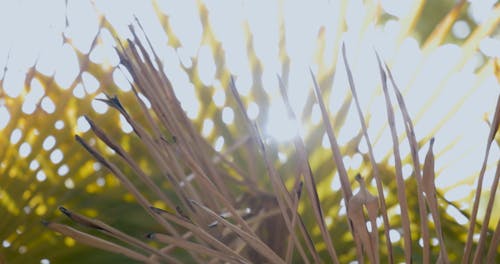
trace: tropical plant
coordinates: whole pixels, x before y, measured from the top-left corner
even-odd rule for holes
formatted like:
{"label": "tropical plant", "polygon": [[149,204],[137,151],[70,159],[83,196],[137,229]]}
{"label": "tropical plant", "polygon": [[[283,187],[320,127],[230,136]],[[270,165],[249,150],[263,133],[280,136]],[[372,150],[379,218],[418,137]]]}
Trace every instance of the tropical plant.
{"label": "tropical plant", "polygon": [[[448,201],[445,188],[435,188],[434,179],[433,135],[439,143],[444,136],[436,134],[451,117],[447,115],[422,138],[418,127],[425,112],[418,112],[413,119],[410,97],[412,89],[427,72],[424,60],[443,51],[442,42],[449,38],[451,27],[468,5],[461,0],[430,33],[420,29],[422,59],[413,65],[414,76],[398,74],[405,55],[375,46],[382,56],[360,44],[373,34],[374,19],[390,25],[391,17],[381,12],[378,3],[364,2],[365,16],[355,22],[349,16],[352,6],[343,1],[337,30],[326,24],[318,33],[318,52],[309,82],[300,88],[313,87],[305,94],[304,107],[297,107],[294,59],[287,47],[285,22],[280,18],[280,56],[283,67],[276,82],[293,135],[292,140],[283,142],[267,136],[266,123],[272,120],[274,93],[268,90],[269,83],[258,45],[247,26],[247,50],[253,77],[251,90],[242,87],[241,76],[232,77],[226,48],[211,27],[211,14],[204,3],[197,4],[203,29],[202,43],[208,47],[216,65],[212,81],[207,81],[203,55],[186,62],[182,55],[182,41],[176,37],[168,16],[158,13],[171,46],[177,49],[185,72],[200,103],[194,114],[188,109],[192,98],[184,96],[191,87],[179,85],[179,77],[173,74],[162,51],[136,21],[129,41],[123,40],[106,18],[102,17],[99,31],[87,50],[80,50],[68,39],[64,39],[64,49],[74,51],[81,70],[66,85],[60,76],[40,73],[39,61],[32,65],[24,82],[31,92],[18,99],[3,91],[4,105],[11,119],[2,132],[6,151],[2,155],[2,204],[7,216],[2,224],[6,260],[23,263],[28,256],[44,256],[55,262],[125,261],[115,255],[88,249],[79,242],[144,262],[313,262],[330,261],[342,263],[354,260],[376,262],[427,262],[439,259],[444,262],[497,261],[500,232],[493,207],[500,174],[488,175],[497,164],[488,164],[488,153],[495,150],[494,138],[498,127],[499,103],[491,118],[485,159],[479,174],[475,198],[468,208],[462,208],[463,201]],[[433,93],[426,108],[431,108],[437,96],[448,89],[448,79],[474,72],[470,87],[449,112],[457,117],[474,94],[486,92],[480,87],[491,79],[495,70],[495,60],[491,59],[471,68],[466,62],[476,53],[482,40],[493,32],[500,18],[498,5],[491,17],[478,26],[459,47],[461,55],[428,91]],[[399,20],[399,33],[392,39],[394,47],[415,51],[407,38],[427,15],[423,1],[413,11]],[[92,54],[106,42],[118,44],[119,59],[109,65],[92,60]],[[31,95],[36,103],[32,115],[17,102]],[[60,216],[47,216],[57,209],[70,218],[61,224]],[[484,178],[492,183],[489,193],[481,190]],[[43,225],[67,236],[56,236],[38,223],[43,215]],[[129,77],[123,83],[116,80],[120,72]],[[486,204],[480,206],[479,197],[489,197]],[[2,79],[2,86],[9,80],[8,69]],[[391,139],[384,150],[383,134]],[[70,139],[74,133],[83,149]],[[123,93],[120,88],[129,86],[133,92]],[[459,149],[452,141],[448,151]],[[420,152],[428,143],[427,155]],[[372,90],[365,90],[366,78]],[[472,236],[479,229],[477,242]],[[347,45],[340,49],[342,37]],[[458,223],[465,216],[468,223]],[[375,72],[376,82],[370,82]]]}

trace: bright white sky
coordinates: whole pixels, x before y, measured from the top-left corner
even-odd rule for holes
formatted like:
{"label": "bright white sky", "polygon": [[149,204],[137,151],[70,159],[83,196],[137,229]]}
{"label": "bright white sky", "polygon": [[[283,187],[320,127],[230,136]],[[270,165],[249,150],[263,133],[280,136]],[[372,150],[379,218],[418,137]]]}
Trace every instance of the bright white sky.
{"label": "bright white sky", "polygon": [[[363,110],[372,115],[368,131],[373,142],[378,137],[386,118],[383,96],[374,90],[380,82],[373,47],[377,50],[385,60],[390,62],[396,80],[403,89],[411,115],[415,118],[417,137],[429,134],[449,111],[471,90],[470,95],[455,115],[436,134],[435,152],[439,153],[451,142],[457,143],[452,151],[445,152],[437,160],[437,169],[442,171],[437,183],[439,187],[445,187],[479,170],[489,129],[482,118],[485,113],[492,113],[500,88],[493,76],[485,78],[474,91],[477,80],[475,71],[481,61],[478,56],[471,60],[436,93],[435,89],[461,55],[461,49],[453,44],[443,45],[427,56],[422,55],[418,42],[412,38],[405,39],[400,48],[395,47],[395,40],[400,24],[395,18],[380,26],[371,25],[364,33],[359,32],[366,9],[361,0],[348,1],[348,31],[341,35],[346,44]],[[88,53],[89,43],[98,30],[96,10],[105,14],[123,36],[128,36],[127,26],[135,14],[144,26],[149,37],[165,59],[166,69],[175,87],[184,87],[176,91],[190,117],[196,118],[198,109],[193,87],[177,61],[189,65],[189,58],[198,56],[201,64],[201,80],[206,86],[215,85],[214,103],[223,109],[226,98],[218,81],[214,80],[215,66],[210,49],[202,44],[202,29],[195,1],[158,0],[161,11],[169,15],[173,30],[183,45],[178,51],[164,45],[168,39],[155,17],[153,7],[145,1],[95,1],[95,8],[87,1],[69,1],[68,13],[70,28],[65,27],[65,1],[0,1],[0,70],[8,64],[8,71],[4,78],[4,90],[9,97],[20,96],[25,70],[37,61],[37,70],[48,75],[55,73],[56,83],[67,88],[78,71],[75,54],[69,46],[62,46],[62,31],[72,38],[76,48]],[[210,13],[210,21],[216,35],[223,44],[229,68],[237,78],[237,87],[242,95],[249,94],[252,82],[245,45],[245,38],[242,23],[247,20],[253,34],[255,50],[264,67],[263,79],[264,87],[276,103],[271,104],[269,123],[264,131],[278,140],[287,140],[293,136],[293,124],[284,118],[285,114],[277,88],[276,73],[281,71],[278,52],[279,30],[278,15],[283,14],[286,30],[286,48],[291,59],[289,87],[291,102],[296,111],[300,113],[312,82],[308,68],[316,72],[318,67],[313,57],[318,29],[325,25],[327,56],[331,56],[336,19],[340,1],[291,1],[281,4],[271,1],[226,1],[206,0],[206,4]],[[328,103],[332,112],[338,110],[347,91],[345,70],[339,62],[332,95]],[[114,66],[119,62],[113,52],[111,36],[104,31],[106,41],[90,54],[92,60]],[[381,0],[383,9],[397,18],[403,17],[409,12],[410,0]],[[352,110],[338,136],[341,145],[360,130],[356,111]],[[481,22],[490,15],[494,0],[473,1],[469,12],[474,20]],[[43,99],[43,86],[34,82],[22,108],[27,113],[33,112],[35,103]],[[481,42],[480,50],[486,57],[500,57],[500,39],[488,38]],[[374,149],[377,158],[382,159],[391,149],[390,135],[386,130],[377,141]],[[98,80],[85,78],[86,85],[75,88],[74,96],[83,96],[98,88]],[[472,31],[464,21],[458,21],[453,28],[453,34],[459,38],[466,38]],[[0,98],[0,131],[9,121],[9,113]],[[470,191],[473,186],[464,186],[453,190],[448,198],[456,199]],[[223,120],[227,123],[233,122],[233,109],[225,107],[223,111]],[[119,72],[114,75],[116,83],[125,90],[130,89]],[[346,157],[347,166],[359,167],[359,157]],[[316,105],[312,118],[313,122],[320,122],[320,111]],[[434,94],[434,100],[426,112],[419,112]],[[54,107],[50,99],[42,104],[47,112]],[[252,103],[250,113],[254,116],[258,116],[258,106]],[[409,83],[417,67],[422,67],[413,84]],[[93,107],[99,112],[106,112],[105,107],[97,103]],[[213,125],[210,120],[205,120],[204,130],[210,130]],[[402,144],[402,155],[409,154],[408,144]],[[499,150],[494,147],[490,157],[499,157]],[[85,130],[83,122],[78,129]],[[423,148],[422,159],[427,148]]]}

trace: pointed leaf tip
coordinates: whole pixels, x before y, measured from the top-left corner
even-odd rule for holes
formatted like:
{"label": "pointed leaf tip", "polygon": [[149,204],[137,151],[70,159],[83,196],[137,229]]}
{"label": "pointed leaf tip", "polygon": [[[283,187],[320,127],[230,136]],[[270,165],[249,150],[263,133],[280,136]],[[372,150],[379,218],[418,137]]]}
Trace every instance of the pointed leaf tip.
{"label": "pointed leaf tip", "polygon": [[71,212],[69,210],[62,206],[58,206],[60,207],[58,209],[64,214],[69,217],[71,216]]}
{"label": "pointed leaf tip", "polygon": [[91,127],[92,128],[96,127],[95,126],[95,123],[93,121],[89,116],[85,115],[84,116],[85,120],[88,122]]}

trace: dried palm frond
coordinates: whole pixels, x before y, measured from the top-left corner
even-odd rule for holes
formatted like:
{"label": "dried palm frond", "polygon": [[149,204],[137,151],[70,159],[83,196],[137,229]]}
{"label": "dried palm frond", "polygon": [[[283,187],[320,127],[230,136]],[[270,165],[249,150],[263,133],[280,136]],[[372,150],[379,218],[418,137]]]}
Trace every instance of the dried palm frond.
{"label": "dried palm frond", "polygon": [[[413,1],[405,15],[396,15],[385,9],[386,2],[341,0],[320,4],[311,9],[285,1],[254,11],[253,1],[245,5],[244,10],[256,13],[257,21],[246,20],[237,5],[218,7],[208,1],[192,1],[187,11],[169,2],[151,1],[151,13],[156,12],[160,34],[134,20],[134,26],[124,31],[102,1],[66,1],[53,10],[61,10],[55,36],[48,46],[59,46],[57,54],[40,52],[40,56],[23,69],[16,69],[11,62],[19,58],[14,47],[0,76],[0,216],[1,262],[107,263],[131,260],[155,263],[215,262],[240,263],[347,263],[354,260],[386,263],[477,262],[499,262],[500,222],[496,209],[499,172],[497,157],[499,108],[492,107],[498,93],[498,59],[484,55],[483,44],[499,32],[500,5],[495,5],[481,23],[472,22],[469,2]],[[291,141],[268,135],[279,103],[284,107],[283,115]],[[474,120],[474,134],[459,138],[463,127],[455,125],[457,119]],[[79,41],[84,33],[75,12],[88,14],[86,22],[93,29],[85,41]],[[449,32],[465,20],[472,32],[460,39]],[[477,147],[487,147],[483,165],[473,157]],[[220,31],[221,16],[228,32],[239,41],[224,39]],[[485,123],[477,118],[477,110],[492,113]],[[306,66],[302,65],[304,54],[314,49]],[[475,128],[489,124],[489,135]],[[447,194],[458,191],[462,196],[455,199]],[[464,171],[456,171],[456,165],[466,164]],[[260,23],[272,16],[273,25]],[[249,62],[234,68],[235,60]],[[291,26],[293,21],[302,21],[300,28]],[[269,46],[273,56],[262,55]],[[108,59],[98,58],[107,49]],[[230,46],[241,40],[239,50]],[[60,221],[60,211],[69,218]],[[294,6],[300,13],[289,15]],[[258,35],[259,30],[276,34]],[[450,51],[446,64],[441,58]],[[479,140],[488,136],[486,146]]]}
{"label": "dried palm frond", "polygon": [[[352,253],[346,251],[338,252],[338,243],[346,243],[345,239],[336,241],[325,223],[325,210],[318,195],[317,185],[309,160],[308,151],[297,130],[294,142],[295,150],[293,155],[296,173],[293,179],[280,174],[271,151],[261,134],[259,126],[249,118],[233,80],[229,84],[241,113],[240,119],[248,134],[240,135],[246,144],[233,147],[233,152],[259,153],[261,158],[251,155],[253,164],[261,164],[265,169],[259,183],[255,182],[232,162],[229,153],[218,153],[196,130],[184,111],[167,76],[160,70],[163,66],[153,48],[138,40],[135,29],[131,28],[134,38],[119,50],[120,62],[132,77],[131,84],[143,111],[133,116],[143,115],[147,121],[143,124],[137,122],[115,96],[103,101],[123,115],[143,144],[175,194],[175,198],[168,198],[152,183],[149,177],[125,151],[91,119],[87,119],[94,134],[123,159],[120,163],[108,160],[94,147],[77,135],[77,140],[98,161],[112,172],[152,218],[156,220],[160,230],[146,236],[162,245],[157,249],[128,236],[96,219],[89,219],[62,208],[63,212],[76,222],[100,231],[134,247],[124,247],[117,244],[106,246],[98,238],[86,237],[66,226],[50,222],[45,226],[87,244],[104,249],[146,262],[217,262],[246,263],[327,262],[340,263],[339,256]],[[430,234],[434,229],[439,240],[439,253],[431,258],[443,263],[450,263],[446,242],[446,235],[443,231],[436,188],[432,138],[422,170],[418,153],[420,149],[413,124],[402,95],[388,67],[379,58],[379,66],[389,122],[393,138],[398,196],[402,214],[405,261],[411,262],[415,260],[414,245],[415,241],[410,230],[411,224],[420,223],[420,228],[415,234],[423,238],[422,263],[429,263],[431,259]],[[312,74],[316,94],[332,146],[333,155],[341,180],[342,193],[346,202],[348,233],[355,245],[355,255],[360,263],[367,259],[372,263],[381,263],[381,243],[377,218],[382,215],[385,220],[386,259],[392,263],[395,257],[388,230],[396,225],[393,217],[387,211],[383,190],[379,187],[378,197],[371,194],[360,175],[355,176],[361,187],[356,194],[352,193],[353,184],[349,178],[329,118],[329,113],[322,101],[322,93]],[[406,182],[402,177],[402,168],[393,108],[390,98],[387,75],[402,115],[413,162],[414,175]],[[344,47],[343,57],[353,97],[362,125],[362,134],[371,150],[370,140]],[[417,219],[409,219],[408,193],[404,190],[406,185],[416,191],[419,211]],[[121,163],[128,165],[148,187],[141,192],[131,181],[131,176],[122,172]],[[282,94],[289,117],[296,121],[296,116],[289,102],[285,85],[280,81]],[[304,222],[304,211],[296,210],[301,203],[312,209],[313,222]],[[496,133],[499,112],[496,111],[489,138],[488,149]],[[370,149],[373,174],[381,187],[382,179]],[[152,206],[152,201],[145,193],[165,202],[163,209]],[[427,209],[431,210],[433,229],[429,225]],[[483,238],[476,251],[480,253],[487,238]],[[320,235],[312,236],[314,226],[319,227]],[[325,250],[317,249],[318,242],[325,243]],[[304,188],[308,199],[300,199]],[[174,248],[182,249],[184,253],[173,253]],[[487,205],[491,213],[493,197]],[[498,186],[498,172],[493,187]],[[490,247],[488,259],[494,258]],[[287,179],[292,180],[291,188],[287,186]],[[270,182],[270,188],[261,182]],[[480,259],[476,252],[475,261]],[[393,225],[387,221],[393,219]]]}

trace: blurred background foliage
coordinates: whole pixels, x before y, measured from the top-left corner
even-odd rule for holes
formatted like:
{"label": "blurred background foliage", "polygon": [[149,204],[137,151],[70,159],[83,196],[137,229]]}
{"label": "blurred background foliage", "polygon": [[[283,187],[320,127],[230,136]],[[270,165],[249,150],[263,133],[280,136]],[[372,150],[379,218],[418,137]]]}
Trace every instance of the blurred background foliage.
{"label": "blurred background foliage", "polygon": [[[128,9],[117,0],[107,6],[100,1],[59,1],[55,10],[57,23],[49,28],[57,40],[41,47],[22,67],[11,67],[18,58],[12,47],[3,48],[4,63],[0,75],[0,221],[0,263],[96,263],[127,262],[123,257],[84,246],[43,228],[39,221],[46,219],[64,221],[56,207],[63,205],[88,216],[95,217],[138,238],[158,228],[110,173],[93,160],[74,140],[74,134],[79,134],[89,142],[105,148],[89,131],[83,115],[88,115],[120,142],[159,185],[168,190],[169,186],[161,180],[158,170],[141,151],[143,147],[120,115],[94,98],[102,98],[105,94],[117,95],[130,113],[137,112],[138,104],[123,73],[117,69],[119,61],[113,50],[116,38],[126,39],[126,25],[133,22],[134,4]],[[303,37],[313,36],[316,44],[312,52],[315,64],[310,64],[327,96],[339,96],[335,121],[335,133],[342,133],[342,128],[349,125],[351,98],[348,94],[331,89],[340,42],[347,39],[348,49],[357,50],[370,27],[390,27],[398,24],[398,36],[391,40],[395,53],[381,52],[391,65],[402,67],[398,57],[407,38],[415,38],[422,56],[445,44],[456,44],[464,61],[453,61],[450,76],[459,75],[468,60],[478,60],[472,71],[475,75],[465,101],[479,93],[497,94],[499,89],[483,88],[494,75],[495,57],[480,49],[481,40],[488,38],[498,44],[498,4],[481,26],[471,15],[471,2],[441,1],[404,1],[410,10],[402,16],[376,1],[341,1],[335,5],[340,8],[331,20],[337,22],[319,28]],[[174,1],[154,1],[146,4],[155,16],[152,28],[163,30],[159,37],[145,25],[146,33],[158,46],[162,59],[177,65],[177,70],[164,69],[172,80],[183,105],[194,103],[195,107],[186,110],[194,125],[217,150],[224,151],[248,134],[238,123],[242,121],[228,87],[231,70],[226,44],[217,35],[213,16],[223,16],[210,9],[214,1],[191,1],[184,23],[201,23],[201,35],[175,26],[183,23],[170,17],[177,11]],[[305,139],[327,220],[333,236],[342,240],[348,230],[345,221],[339,221],[343,207],[330,151],[324,145],[324,127],[313,117],[318,110],[307,93],[307,99],[301,108]],[[269,122],[275,95],[266,88],[264,70],[267,66],[258,52],[250,22],[236,26],[245,36],[240,47],[250,72],[247,92],[243,92],[245,103],[253,112],[258,123],[263,127]],[[466,218],[473,195],[469,187],[467,194],[447,204],[442,196],[443,225],[449,247],[450,259],[454,263],[462,252],[466,231]],[[369,177],[368,155],[360,149],[360,129],[353,128],[341,148],[350,165],[349,174],[361,173]],[[283,15],[280,10],[275,16],[280,34],[278,49],[280,70],[273,73],[283,76],[285,82],[293,83],[293,57],[287,51],[287,31]],[[295,165],[287,161],[291,146],[277,137],[268,137],[281,175],[293,175]],[[386,177],[387,199],[392,216],[391,223],[398,226],[396,188],[395,182]],[[246,152],[235,151],[231,159],[247,170],[264,171],[263,165],[247,164]],[[353,259],[353,243],[336,243],[343,264]],[[350,28],[348,19],[359,11],[361,24],[350,40],[342,34]],[[25,2],[19,6],[21,12],[45,12],[45,3]],[[212,80],[207,81],[202,72],[206,70],[201,49],[213,59]],[[22,35],[26,27],[36,27],[37,21],[28,18],[20,25],[11,22],[8,26]],[[380,166],[384,176],[394,174],[389,155],[381,155]],[[432,130],[416,135],[423,146],[436,131]],[[473,174],[447,188],[474,183]],[[454,151],[455,141],[440,148],[441,154]],[[462,102],[451,114],[458,115],[469,105]],[[42,36],[35,35],[25,39],[35,46]],[[395,252],[401,258],[402,242],[395,242]],[[183,40],[194,38],[191,54]],[[45,47],[57,50],[58,58],[44,51]],[[485,144],[487,134],[476,135],[480,144]],[[354,64],[362,63],[363,55],[353,56]],[[83,12],[92,19],[79,20],[78,12]],[[304,9],[304,24],[313,11]],[[237,89],[244,88],[245,79],[236,75],[240,82]],[[446,84],[441,82],[428,89],[438,90]],[[480,163],[471,161],[474,172],[479,169]],[[484,103],[491,113],[494,101]],[[305,206],[301,209],[305,216],[312,215]],[[411,207],[417,208],[416,199],[408,201]],[[111,151],[107,151],[110,160],[117,160]],[[438,26],[448,15],[450,20],[444,25]],[[319,230],[312,229],[313,236],[320,236]],[[238,1],[238,5],[251,5],[246,1]],[[279,1],[278,10],[288,3]],[[316,245],[325,254],[324,245]],[[225,23],[235,23],[230,16]],[[358,69],[357,76],[365,74]],[[141,14],[136,14],[142,24]],[[423,107],[433,108],[432,103]],[[447,189],[441,188],[443,196]]]}

